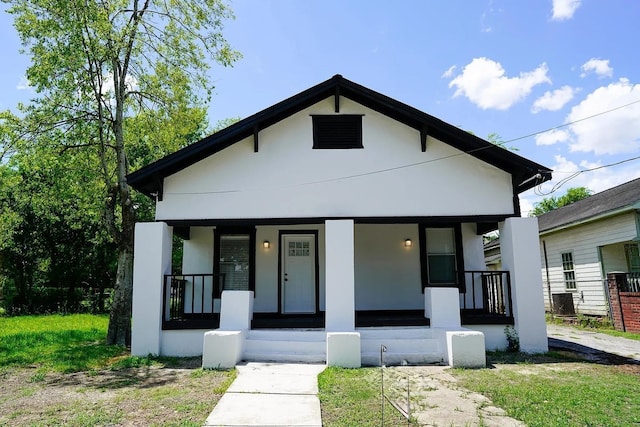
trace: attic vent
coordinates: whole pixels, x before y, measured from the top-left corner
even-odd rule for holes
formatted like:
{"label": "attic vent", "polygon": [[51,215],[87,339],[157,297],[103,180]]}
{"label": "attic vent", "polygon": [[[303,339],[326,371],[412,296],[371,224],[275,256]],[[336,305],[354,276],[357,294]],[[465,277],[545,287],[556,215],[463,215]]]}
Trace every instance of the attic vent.
{"label": "attic vent", "polygon": [[313,122],[313,149],[346,149],[363,148],[362,137],[362,115],[323,115],[321,116],[312,116]]}

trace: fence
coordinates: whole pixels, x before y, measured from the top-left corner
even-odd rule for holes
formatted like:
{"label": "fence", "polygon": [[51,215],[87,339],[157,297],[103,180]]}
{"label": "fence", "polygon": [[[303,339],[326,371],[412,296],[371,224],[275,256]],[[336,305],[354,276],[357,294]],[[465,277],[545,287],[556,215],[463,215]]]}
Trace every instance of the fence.
{"label": "fence", "polygon": [[614,323],[615,329],[629,332],[640,333],[640,273],[608,273],[607,277],[612,316]]}

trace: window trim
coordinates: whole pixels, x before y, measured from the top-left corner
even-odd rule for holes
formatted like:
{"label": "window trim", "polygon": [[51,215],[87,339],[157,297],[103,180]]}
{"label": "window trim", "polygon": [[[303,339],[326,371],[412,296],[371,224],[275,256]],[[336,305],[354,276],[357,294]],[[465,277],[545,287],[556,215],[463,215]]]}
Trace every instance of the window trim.
{"label": "window trim", "polygon": [[[464,275],[464,256],[462,240],[462,232],[460,223],[420,223],[419,228],[421,276],[422,293],[426,287],[453,288],[457,288],[462,293],[466,292],[466,287]],[[429,228],[452,228],[454,231],[455,257],[456,265],[456,283],[450,283],[446,284],[440,283],[429,283],[429,275],[427,249],[427,243],[426,230]]]}
{"label": "window trim", "polygon": [[[254,292],[254,299],[255,297],[255,277],[256,243],[256,227],[218,227],[213,230],[214,236],[213,273],[220,272],[220,240],[222,235],[249,235],[249,290]],[[217,276],[217,281],[213,295],[214,299],[220,299],[222,291],[219,282],[219,276]]]}
{"label": "window trim", "polygon": [[[312,115],[313,149],[364,149],[363,145],[362,114],[336,114],[332,115]],[[318,131],[318,125],[329,125],[337,123],[335,122],[347,123],[351,121],[356,128],[356,140],[349,144],[345,144],[341,141],[340,145],[333,141],[330,142],[332,143],[322,142]]]}
{"label": "window trim", "polygon": [[[577,292],[577,285],[576,274],[575,263],[573,255],[573,251],[565,251],[560,253],[561,257],[561,263],[563,278],[563,282],[565,287],[565,291],[570,292]],[[565,269],[565,255],[569,255],[572,269]],[[567,274],[571,272],[573,279],[567,279]],[[573,282],[573,287],[569,287],[569,283]]]}

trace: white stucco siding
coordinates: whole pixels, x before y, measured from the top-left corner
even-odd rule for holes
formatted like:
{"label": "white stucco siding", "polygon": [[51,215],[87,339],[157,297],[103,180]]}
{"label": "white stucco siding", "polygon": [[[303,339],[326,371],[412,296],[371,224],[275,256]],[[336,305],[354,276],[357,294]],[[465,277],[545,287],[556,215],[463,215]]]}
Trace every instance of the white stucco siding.
{"label": "white stucco siding", "polygon": [[[356,310],[384,310],[423,309],[424,305],[421,282],[420,269],[420,248],[417,224],[396,224],[388,225],[366,224],[357,224],[355,228],[355,296]],[[405,247],[404,242],[409,237],[413,243],[411,247]]]}
{"label": "white stucco siding", "polygon": [[[481,235],[477,235],[476,229],[476,224],[472,223],[462,223],[461,230],[463,244],[464,266],[464,271],[482,271],[486,270],[484,256],[483,239]],[[467,286],[466,293],[460,295],[460,307],[467,307],[482,306],[483,302],[482,288],[480,285],[480,278],[478,274],[474,274],[476,282],[475,293],[471,282],[472,278],[471,274],[465,274],[466,286]]]}
{"label": "white stucco siding", "polygon": [[[552,294],[557,293],[572,292],[576,311],[583,314],[606,315],[608,311],[603,275],[597,248],[631,240],[637,236],[635,217],[634,213],[629,213],[574,227],[541,236],[540,241],[543,286],[546,309],[549,310],[549,301],[543,247],[543,241],[546,245],[549,272],[549,280]],[[563,275],[561,254],[565,252],[572,252],[576,282],[576,291],[571,291],[566,289]],[[626,265],[610,264],[604,267],[609,270],[614,267],[626,270]],[[608,254],[606,246],[603,250],[603,257]]]}
{"label": "white stucco siding", "polygon": [[363,149],[312,149],[312,114],[333,114],[333,97],[297,113],[259,133],[259,152],[253,152],[253,137],[248,138],[165,179],[163,200],[157,204],[156,219],[335,217],[405,216],[504,214],[513,213],[511,178],[509,174],[432,138],[428,137],[426,153],[421,152],[419,132],[394,120],[341,97],[341,114],[363,114]]}
{"label": "white stucco siding", "polygon": [[[278,275],[279,255],[280,248],[279,235],[281,231],[284,235],[288,231],[300,232],[302,231],[317,232],[318,236],[317,241],[318,270],[319,300],[319,307],[321,311],[325,311],[325,248],[324,225],[305,225],[301,226],[260,226],[256,228],[256,266],[254,312],[273,313],[278,312],[278,293],[280,282]],[[262,247],[262,243],[266,240],[270,242],[270,248],[266,249]]]}

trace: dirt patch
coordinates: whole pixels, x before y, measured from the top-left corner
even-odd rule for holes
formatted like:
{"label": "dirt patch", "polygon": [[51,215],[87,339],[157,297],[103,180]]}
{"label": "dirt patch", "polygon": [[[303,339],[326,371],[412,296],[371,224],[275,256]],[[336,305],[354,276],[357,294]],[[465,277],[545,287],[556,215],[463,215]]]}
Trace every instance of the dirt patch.
{"label": "dirt patch", "polygon": [[197,362],[184,361],[179,367],[166,367],[156,366],[76,373],[71,374],[45,373],[35,368],[8,369],[0,373],[0,426],[60,425],[75,426],[98,425],[120,426],[163,425],[200,426],[221,397],[223,392],[235,376],[235,372],[204,371],[189,365]]}
{"label": "dirt patch", "polygon": [[[410,413],[420,426],[487,426],[525,426],[522,422],[508,417],[503,410],[492,405],[491,401],[483,395],[471,392],[458,386],[455,378],[448,373],[446,367],[425,366],[423,367],[406,366],[385,369],[385,394],[401,412]],[[406,404],[409,399],[410,407]]]}

